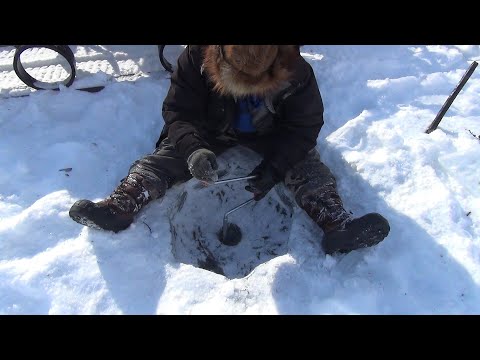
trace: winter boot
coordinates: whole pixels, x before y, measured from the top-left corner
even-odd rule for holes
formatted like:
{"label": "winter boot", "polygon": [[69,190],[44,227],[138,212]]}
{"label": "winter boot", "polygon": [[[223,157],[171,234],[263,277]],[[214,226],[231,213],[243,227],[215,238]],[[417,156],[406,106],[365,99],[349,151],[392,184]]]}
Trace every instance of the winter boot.
{"label": "winter boot", "polygon": [[153,199],[156,199],[164,195],[167,187],[166,183],[152,185],[152,183],[146,180],[140,175],[136,173],[130,173],[113,192],[112,194],[105,199],[97,203],[87,200],[80,200],[74,203],[69,212],[69,216],[75,221],[81,224],[92,228],[117,232],[128,228],[133,221],[136,213]]}
{"label": "winter boot", "polygon": [[285,180],[286,185],[293,191],[297,203],[319,226],[324,232],[322,246],[326,254],[332,254],[336,252],[344,253],[361,248],[373,246],[379,243],[388,235],[390,228],[388,221],[378,213],[370,213],[358,218],[354,218],[344,209],[342,201],[337,191],[336,180],[326,165],[321,162],[318,154],[315,150],[302,162],[297,165],[287,176]]}
{"label": "winter boot", "polygon": [[336,252],[345,253],[361,248],[370,247],[379,243],[388,235],[390,228],[388,221],[383,217],[376,213],[370,213],[358,218],[352,218],[350,214],[345,211],[340,197],[334,185],[334,184],[304,192],[300,198],[301,206],[307,213],[319,226],[323,230],[325,235],[322,244],[325,253],[332,254]]}
{"label": "winter boot", "polygon": [[332,254],[336,252],[345,253],[361,248],[371,247],[379,243],[388,235],[390,228],[388,221],[378,213],[370,213],[361,217],[347,220],[335,228],[325,231],[325,235],[323,241],[323,246],[325,253]]}

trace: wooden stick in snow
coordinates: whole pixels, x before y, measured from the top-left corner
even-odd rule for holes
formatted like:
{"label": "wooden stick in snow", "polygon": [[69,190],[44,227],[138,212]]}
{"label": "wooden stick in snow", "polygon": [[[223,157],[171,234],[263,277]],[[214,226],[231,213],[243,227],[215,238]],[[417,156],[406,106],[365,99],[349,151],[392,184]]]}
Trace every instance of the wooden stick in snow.
{"label": "wooden stick in snow", "polygon": [[435,130],[436,130],[443,117],[448,110],[455,99],[476,68],[478,64],[476,61],[473,61],[469,68],[462,78],[457,86],[447,99],[437,115],[425,132],[429,134]]}

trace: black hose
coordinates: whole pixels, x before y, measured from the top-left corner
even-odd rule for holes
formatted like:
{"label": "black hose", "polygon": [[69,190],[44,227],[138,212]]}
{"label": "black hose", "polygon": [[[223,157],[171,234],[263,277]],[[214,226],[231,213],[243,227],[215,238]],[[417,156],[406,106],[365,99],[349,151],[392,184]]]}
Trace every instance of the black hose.
{"label": "black hose", "polygon": [[166,60],[163,53],[166,45],[158,45],[160,62],[167,72],[173,73],[173,67],[171,63]]}
{"label": "black hose", "polygon": [[[65,45],[0,45],[0,47],[7,46],[12,46],[16,48],[13,61],[13,67],[17,76],[28,86],[38,90],[59,90],[59,84],[63,84],[67,87],[71,86],[75,79],[76,73],[75,58],[73,53],[69,46]],[[49,83],[40,81],[32,77],[25,69],[21,61],[21,54],[29,48],[42,47],[50,49],[62,55],[67,61],[70,67],[70,75],[65,80],[55,83]],[[166,45],[158,45],[160,62],[167,72],[173,73],[174,70],[172,64],[164,57],[164,49]],[[76,89],[89,92],[96,92],[102,90],[105,86],[93,86],[95,87],[80,88]]]}
{"label": "black hose", "polygon": [[[59,84],[64,84],[67,88],[74,82],[76,74],[75,59],[73,52],[68,45],[21,45],[15,46],[16,50],[14,55],[13,66],[15,72],[20,79],[28,86],[38,90],[59,90]],[[26,71],[21,62],[21,54],[28,49],[37,47],[44,47],[52,50],[63,56],[67,61],[70,67],[70,75],[65,80],[55,83],[49,83],[40,81],[34,78],[29,74]]]}

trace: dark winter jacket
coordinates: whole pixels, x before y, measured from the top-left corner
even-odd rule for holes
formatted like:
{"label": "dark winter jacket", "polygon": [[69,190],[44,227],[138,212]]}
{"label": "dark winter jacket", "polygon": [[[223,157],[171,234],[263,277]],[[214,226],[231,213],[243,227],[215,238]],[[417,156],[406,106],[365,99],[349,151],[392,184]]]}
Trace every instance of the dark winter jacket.
{"label": "dark winter jacket", "polygon": [[[205,68],[206,46],[189,45],[179,57],[176,70],[172,75],[170,88],[164,101],[162,111],[165,125],[157,145],[167,136],[176,149],[186,159],[195,149],[208,148],[219,143],[235,144],[239,137],[231,127],[235,116],[235,98],[230,95],[223,95],[213,89],[215,85]],[[267,144],[269,150],[265,155],[265,159],[271,163],[279,174],[285,174],[287,170],[305,157],[309,150],[315,147],[317,138],[323,123],[323,103],[312,67],[299,55],[292,66],[293,75],[286,86],[279,90],[275,98],[268,101],[270,111],[256,122],[258,140]]]}

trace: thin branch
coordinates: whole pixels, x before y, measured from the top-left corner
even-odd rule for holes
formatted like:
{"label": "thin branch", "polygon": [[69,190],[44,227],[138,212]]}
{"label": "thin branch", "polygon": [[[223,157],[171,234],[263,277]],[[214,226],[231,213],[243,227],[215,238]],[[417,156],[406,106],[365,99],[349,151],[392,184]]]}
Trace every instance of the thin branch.
{"label": "thin branch", "polygon": [[478,140],[480,140],[480,134],[479,136],[475,135],[472,131],[467,129],[472,136]]}
{"label": "thin branch", "polygon": [[429,134],[435,130],[436,130],[441,121],[455,99],[476,68],[478,64],[476,61],[473,61],[469,68],[462,78],[457,86],[451,94],[447,99],[437,115],[425,132]]}
{"label": "thin branch", "polygon": [[152,231],[149,225],[143,221],[141,222],[144,223],[148,228],[150,232],[151,235]]}

